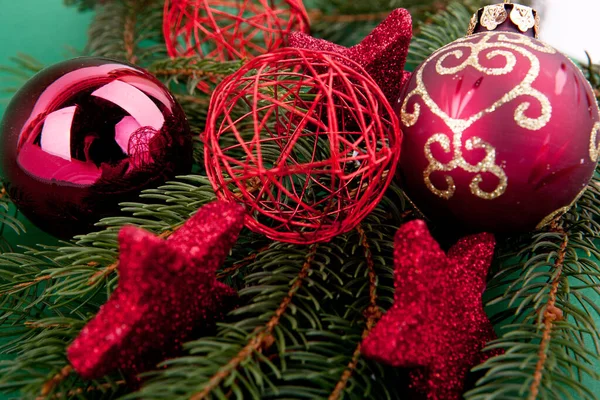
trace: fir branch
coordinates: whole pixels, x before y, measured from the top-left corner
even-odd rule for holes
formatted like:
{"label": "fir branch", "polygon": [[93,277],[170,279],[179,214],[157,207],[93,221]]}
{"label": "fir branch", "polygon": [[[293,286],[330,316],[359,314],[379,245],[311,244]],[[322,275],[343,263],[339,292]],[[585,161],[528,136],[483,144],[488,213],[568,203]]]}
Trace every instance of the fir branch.
{"label": "fir branch", "polygon": [[600,102],[600,65],[595,65],[592,59],[590,53],[586,52],[588,63],[583,68],[586,73],[587,77],[591,84],[593,88],[597,101]]}
{"label": "fir branch", "polygon": [[[52,400],[68,398],[67,399],[78,397],[81,398],[89,398],[83,395],[95,394],[93,393],[98,392],[102,392],[115,391],[116,387],[127,385],[125,380],[119,380],[114,382],[109,382],[97,385],[98,386],[90,386],[86,388],[77,388],[73,389],[66,393],[57,393],[50,397]],[[47,399],[47,396],[41,396],[35,399],[38,400],[43,400]]]}
{"label": "fir branch", "polygon": [[[245,283],[240,295],[244,306],[233,312],[215,337],[202,338],[187,345],[188,355],[162,363],[163,369],[146,375],[147,383],[140,392],[132,394],[127,398],[188,398],[196,392],[199,397],[212,398],[233,397],[239,399],[280,398],[284,396],[318,398],[330,395],[351,363],[365,328],[365,309],[369,308],[373,294],[370,289],[374,275],[369,272],[367,257],[354,256],[355,251],[364,252],[362,237],[357,231],[336,239],[334,243],[318,245],[307,276],[289,304],[284,300],[289,298],[290,289],[305,269],[310,250],[303,247],[274,243],[265,251],[259,253],[243,278]],[[392,191],[378,210],[365,221],[363,228],[372,253],[373,268],[377,274],[378,289],[383,304],[391,305],[393,293],[393,238],[396,222],[404,212],[404,205],[400,192]],[[394,398],[395,385],[389,385],[396,377],[396,371],[384,369],[379,365],[360,359],[355,370],[360,372],[349,377],[345,392],[358,398]],[[283,305],[288,308],[270,334],[263,338],[266,327]],[[220,382],[210,393],[205,390],[209,381],[217,376]],[[377,383],[368,378],[372,373],[382,378]]]}
{"label": "fir branch", "polygon": [[268,250],[268,246],[267,246],[260,249],[239,261],[234,263],[233,266],[224,269],[219,273],[217,275],[217,279],[222,279],[226,277],[230,277],[241,269],[249,265],[261,254]]}
{"label": "fir branch", "polygon": [[137,63],[137,58],[134,54],[136,50],[135,35],[137,16],[142,6],[141,2],[134,0],[130,0],[127,2],[128,6],[128,11],[125,17],[125,21],[123,33],[123,40],[125,52],[125,59],[129,62],[133,64]]}
{"label": "fir branch", "polygon": [[156,0],[120,0],[109,2],[96,8],[96,13],[89,30],[89,41],[86,51],[92,55],[107,57],[131,62],[143,66],[151,64],[154,60],[166,57],[166,52],[162,36],[162,17],[164,1]]}
{"label": "fir branch", "polygon": [[572,397],[571,393],[582,399],[597,399],[595,395],[581,382],[586,376],[596,379],[600,378],[593,368],[600,360],[600,335],[595,321],[600,315],[600,309],[586,292],[600,293],[600,267],[596,261],[600,255],[595,243],[600,234],[600,226],[597,221],[600,216],[600,194],[598,188],[600,177],[598,173],[577,205],[562,220],[563,229],[535,234],[533,241],[525,239],[521,244],[513,243],[501,252],[502,256],[487,287],[492,299],[487,303],[497,309],[491,317],[504,333],[499,339],[489,344],[489,349],[500,348],[505,350],[505,354],[490,359],[475,369],[486,373],[473,390],[466,395],[469,400],[526,396],[531,399]]}
{"label": "fir branch", "polygon": [[185,85],[185,94],[200,96],[199,100],[208,99],[211,92],[222,79],[237,71],[244,62],[240,61],[220,62],[213,60],[195,57],[182,58],[170,58],[156,61],[149,67],[149,71],[156,76],[164,81],[169,88],[176,93],[181,93],[181,85]]}
{"label": "fir branch", "polygon": [[433,16],[423,24],[418,26],[418,34],[414,36],[410,48],[407,62],[415,67],[425,61],[429,56],[440,48],[452,42],[457,39],[465,36],[471,18],[474,11],[473,8],[467,6],[461,3],[454,2],[447,6],[446,10],[438,13]]}
{"label": "fir branch", "polygon": [[[117,234],[121,226],[132,224],[166,235],[193,214],[199,206],[214,200],[214,194],[206,178],[197,176],[188,176],[159,188],[145,191],[141,196],[147,203],[126,203],[122,205],[127,214],[106,219],[99,223],[105,230],[81,236],[72,242],[66,242],[60,247],[42,247],[38,249],[28,249],[26,254],[8,253],[0,255],[0,294],[0,307],[8,312],[0,314],[0,335],[11,337],[11,342],[0,349],[3,354],[17,356],[10,360],[0,361],[0,390],[18,389],[27,394],[38,395],[44,383],[55,375],[67,364],[65,356],[66,345],[72,341],[87,319],[94,314],[106,300],[116,285],[116,275],[106,274],[107,279],[91,279],[94,275],[115,263],[117,256]],[[52,394],[69,392],[75,384],[86,390],[89,385],[74,376],[52,388]],[[39,350],[47,339],[54,343],[48,348],[48,355],[53,361],[49,363],[38,363]],[[32,335],[31,326],[57,326]],[[50,330],[59,334],[61,346],[57,345],[55,338],[46,336]],[[37,366],[35,377],[23,372],[33,364]]]}
{"label": "fir branch", "polygon": [[8,197],[6,190],[0,182],[0,240],[2,240],[0,248],[2,250],[10,250],[10,246],[8,244],[4,239],[4,233],[5,227],[7,227],[17,234],[25,233],[25,228],[22,222],[17,219],[16,214],[16,208],[15,211],[15,215],[11,215],[11,203]]}
{"label": "fir branch", "polygon": [[[260,251],[248,268],[250,273],[237,277],[246,281],[242,296],[255,295],[253,301],[232,313],[232,318],[242,318],[224,326],[219,339],[204,338],[187,346],[192,355],[204,354],[203,348],[214,349],[211,343],[222,343],[218,346],[230,361],[257,335],[256,326],[269,326],[273,333],[262,338],[263,353],[255,352],[224,382],[232,393],[262,393],[268,398],[293,389],[288,383],[306,378],[305,374],[297,374],[306,357],[324,357],[332,351],[322,340],[332,341],[331,346],[340,346],[334,365],[331,359],[312,373],[323,377],[298,390],[317,394],[314,383],[325,379],[329,384],[318,391],[331,391],[356,354],[346,354],[361,341],[361,324],[344,326],[362,316],[362,312],[371,300],[371,291],[362,289],[373,285],[365,264],[371,263],[347,256],[367,235],[379,281],[378,292],[383,294],[382,302],[390,305],[393,292],[393,270],[390,266],[396,222],[405,211],[400,192],[392,191],[378,210],[365,221],[363,236],[348,235],[339,239],[337,245],[321,245],[314,257],[312,267],[289,303],[283,301],[290,293],[290,281],[299,276],[307,257],[306,250],[295,246],[273,243],[268,250]],[[121,225],[132,223],[159,233],[172,229],[192,214],[199,205],[215,198],[205,177],[188,176],[157,189],[145,191],[142,196],[148,203],[125,203],[123,209],[134,215],[105,219],[100,225],[107,226],[106,230],[79,237],[77,241],[58,248],[46,247],[39,250],[30,249],[26,255],[8,254],[0,256],[0,276],[4,288],[39,279],[37,284],[4,299],[6,309],[11,309],[11,315],[2,316],[0,333],[15,338],[1,351],[5,354],[19,354],[16,358],[0,363],[0,389],[19,390],[24,394],[38,395],[47,379],[59,374],[66,363],[65,350],[89,317],[94,314],[115,286],[116,278],[96,280],[91,291],[89,279],[106,265],[111,266],[116,260],[116,234]],[[176,386],[163,385],[165,379],[170,382],[180,368],[187,369],[195,363],[220,363],[224,356],[187,356],[166,362],[169,368],[157,372],[156,381],[152,378],[139,395],[143,397],[178,397],[170,390],[183,390],[191,395],[198,385],[209,380],[176,378]],[[353,375],[348,381],[347,391],[363,393],[390,393],[385,376],[394,376],[393,371],[383,371],[380,366],[359,360],[360,375]],[[109,376],[92,384],[80,380],[77,376],[69,375],[49,388],[48,397],[63,393],[87,393],[90,387],[116,382]],[[245,233],[234,250],[233,265],[245,259],[248,247],[259,248],[256,236]],[[259,321],[270,321],[283,306],[291,312],[280,314],[278,326]],[[336,285],[347,300],[339,304],[331,291]],[[383,377],[376,385],[363,378],[363,372]],[[44,349],[50,363],[39,363],[39,349]],[[345,263],[344,278],[331,268]],[[290,261],[301,259],[298,269],[286,267]],[[340,308],[348,310],[344,319],[333,313]],[[26,371],[34,363],[38,372],[34,377]],[[177,211],[177,216],[160,212],[166,208]],[[263,375],[258,382],[249,377],[249,373]],[[270,350],[271,336],[279,351]],[[323,338],[306,347],[309,338]],[[117,386],[106,391],[112,393],[124,389]],[[279,360],[280,366],[273,365],[272,356]],[[322,303],[323,310],[310,311]],[[32,335],[31,328],[39,328],[40,332]],[[323,321],[331,324],[329,329],[323,328]],[[207,367],[193,370],[203,374]]]}
{"label": "fir branch", "polygon": [[302,286],[308,275],[316,254],[317,245],[313,245],[306,256],[306,260],[299,273],[290,288],[287,295],[281,302],[273,316],[261,331],[249,341],[249,343],[231,360],[212,377],[200,392],[191,396],[191,400],[202,400],[207,398],[230,374],[232,370],[236,369],[250,357],[257,352],[262,352],[266,346],[272,345],[274,341],[273,334],[274,330],[279,324],[282,317],[287,310],[291,303],[293,298]]}
{"label": "fir branch", "polygon": [[17,92],[23,84],[24,84],[34,75],[44,68],[43,64],[32,56],[22,53],[17,53],[16,55],[8,58],[10,64],[6,65],[0,65],[0,79],[1,85],[0,92],[11,95]]}
{"label": "fir branch", "polygon": [[41,393],[42,398],[46,396],[53,391],[53,388],[58,384],[63,381],[70,376],[73,372],[73,366],[67,365],[61,369],[59,373],[58,373],[45,383],[42,388]]}
{"label": "fir branch", "polygon": [[563,312],[556,307],[556,296],[561,282],[563,269],[567,247],[569,243],[569,237],[567,233],[563,232],[564,240],[559,250],[554,267],[555,267],[554,277],[548,298],[547,304],[544,308],[543,326],[544,326],[538,353],[538,362],[535,368],[534,379],[530,387],[530,393],[529,400],[536,400],[539,394],[539,390],[542,380],[543,373],[547,360],[547,352],[549,344],[552,338],[552,332],[554,323],[557,319],[557,314]]}
{"label": "fir branch", "polygon": [[[112,273],[116,272],[119,266],[119,262],[117,261],[106,267],[101,269],[97,272],[89,279],[88,284],[93,285],[99,280],[105,279],[109,277]],[[158,235],[159,238],[166,239],[179,229],[183,224],[179,224],[174,226],[170,229],[164,231]],[[96,267],[98,264],[94,262],[89,264],[87,265]]]}
{"label": "fir branch", "polygon": [[329,400],[337,400],[341,398],[344,390],[345,390],[350,379],[357,367],[361,353],[362,342],[369,334],[377,322],[382,316],[377,304],[377,275],[374,266],[374,262],[371,250],[368,242],[367,235],[363,228],[359,225],[357,230],[361,237],[361,243],[369,272],[368,271],[369,281],[369,295],[370,299],[369,306],[364,313],[367,319],[366,326],[363,332],[361,342],[357,345],[350,362],[336,385],[334,390],[329,397]]}

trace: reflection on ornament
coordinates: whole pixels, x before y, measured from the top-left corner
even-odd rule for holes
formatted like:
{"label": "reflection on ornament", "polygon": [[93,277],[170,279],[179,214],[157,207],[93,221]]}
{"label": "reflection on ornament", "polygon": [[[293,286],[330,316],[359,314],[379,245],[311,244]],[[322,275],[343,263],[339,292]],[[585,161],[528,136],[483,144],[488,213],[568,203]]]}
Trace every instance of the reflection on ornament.
{"label": "reflection on ornament", "polygon": [[88,231],[93,223],[105,216],[113,215],[119,211],[118,203],[133,199],[141,190],[182,173],[187,173],[191,166],[191,136],[183,111],[163,85],[148,73],[130,65],[102,58],[78,58],[45,69],[29,81],[15,96],[5,114],[0,131],[2,135],[2,160],[8,193],[23,213],[43,229],[65,238]]}

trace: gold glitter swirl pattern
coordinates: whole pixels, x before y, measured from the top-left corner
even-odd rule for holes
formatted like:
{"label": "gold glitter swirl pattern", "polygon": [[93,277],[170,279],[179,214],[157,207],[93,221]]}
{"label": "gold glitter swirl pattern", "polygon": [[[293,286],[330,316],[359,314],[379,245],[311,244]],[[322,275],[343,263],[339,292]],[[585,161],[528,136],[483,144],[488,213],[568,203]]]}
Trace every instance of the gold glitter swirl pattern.
{"label": "gold glitter swirl pattern", "polygon": [[[437,52],[420,67],[416,74],[416,86],[404,99],[401,110],[401,118],[404,125],[410,127],[416,125],[421,113],[421,104],[414,103],[412,113],[408,109],[408,103],[414,96],[419,96],[425,105],[436,115],[441,118],[452,133],[452,140],[443,133],[436,133],[426,142],[424,150],[429,164],[424,173],[425,184],[434,194],[445,199],[451,199],[457,189],[451,176],[446,175],[447,189],[437,189],[430,179],[432,172],[449,172],[459,168],[465,171],[476,174],[470,185],[471,193],[479,198],[490,200],[497,198],[504,194],[508,186],[508,178],[501,166],[496,164],[496,150],[492,145],[477,137],[469,138],[464,145],[465,150],[484,149],[486,154],[482,161],[475,165],[468,163],[462,153],[464,132],[476,122],[485,116],[494,112],[499,108],[523,96],[537,100],[540,105],[540,116],[531,118],[525,114],[531,105],[530,101],[525,101],[517,106],[514,116],[515,123],[524,128],[535,131],[543,128],[551,119],[552,107],[548,98],[541,92],[532,87],[541,70],[539,59],[529,49],[547,53],[556,53],[554,49],[541,43],[534,43],[532,39],[521,35],[510,34],[484,33],[458,40]],[[530,68],[525,77],[519,84],[490,106],[465,119],[452,118],[431,98],[423,79],[424,69],[435,57],[439,57],[435,65],[436,72],[441,75],[453,75],[470,66],[487,75],[499,76],[508,74],[514,70],[517,61],[516,54],[520,54],[529,60]],[[483,181],[482,173],[489,173],[498,178],[499,182],[495,190],[488,192],[481,190],[480,185]],[[446,153],[452,153],[453,159],[446,165],[435,158],[431,149],[435,142],[439,144]],[[488,68],[481,64],[486,59],[490,61],[501,56],[505,62],[503,67]],[[458,60],[464,59],[467,48],[471,53],[456,67],[445,67],[444,62],[450,58]]]}
{"label": "gold glitter swirl pattern", "polygon": [[443,64],[447,58],[453,56],[457,59],[463,58],[463,50],[456,50],[445,54],[439,58],[436,64],[436,70],[439,75],[453,75],[465,69],[470,66],[488,75],[505,75],[512,72],[517,62],[516,56],[511,52],[504,50],[495,50],[488,53],[486,57],[489,60],[499,56],[504,57],[506,61],[506,65],[501,68],[487,68],[481,65],[479,61],[479,52],[472,52],[465,62],[456,67],[448,68],[444,67]]}
{"label": "gold glitter swirl pattern", "polygon": [[438,143],[446,153],[451,153],[451,148],[450,139],[445,135],[441,133],[438,133],[429,138],[425,145],[425,154],[429,164],[424,173],[424,180],[426,185],[433,193],[442,198],[447,200],[454,196],[456,189],[453,178],[447,174],[445,178],[448,189],[442,190],[435,187],[431,181],[430,176],[435,171],[453,171],[457,166],[456,161],[456,157],[446,165],[438,161],[434,156],[432,152],[431,147],[434,143]]}
{"label": "gold glitter swirl pattern", "polygon": [[[464,158],[461,150],[462,146],[460,136],[455,136],[452,146],[453,150],[453,158],[449,163],[445,164],[436,159],[432,151],[432,146],[437,143],[441,146],[445,153],[452,153],[450,140],[445,134],[439,133],[429,138],[425,145],[425,156],[430,163],[424,172],[424,180],[426,185],[433,193],[442,198],[448,200],[454,196],[456,189],[453,178],[447,174],[445,177],[447,189],[443,190],[436,187],[431,180],[431,174],[436,171],[449,172],[461,167],[466,171],[477,174],[471,182],[470,187],[471,192],[476,196],[483,199],[492,200],[502,195],[505,191],[507,186],[508,180],[507,176],[502,168],[496,164],[496,151],[490,144],[477,137],[469,139],[465,142],[465,149],[469,151],[477,149],[483,149],[486,154],[485,158],[475,165],[468,163]],[[483,181],[482,173],[487,172],[497,177],[499,181],[497,188],[491,192],[484,191],[479,186]]]}
{"label": "gold glitter swirl pattern", "polygon": [[600,122],[596,122],[592,129],[592,132],[590,140],[590,146],[589,151],[590,157],[593,162],[597,162],[600,157],[600,144],[597,144],[598,136],[600,133]]}

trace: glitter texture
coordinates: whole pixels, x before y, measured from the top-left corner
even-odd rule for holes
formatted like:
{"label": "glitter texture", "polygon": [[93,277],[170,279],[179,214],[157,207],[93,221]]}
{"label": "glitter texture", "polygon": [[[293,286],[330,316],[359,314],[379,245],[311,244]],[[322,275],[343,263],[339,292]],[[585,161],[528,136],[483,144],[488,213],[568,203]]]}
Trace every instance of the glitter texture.
{"label": "glitter texture", "polygon": [[236,295],[234,290],[215,280],[215,271],[222,263],[235,242],[243,224],[244,208],[234,204],[216,202],[203,207],[166,241],[144,230],[133,227],[124,227],[119,234],[120,255],[119,260],[119,285],[108,301],[84,328],[68,350],[68,358],[75,369],[84,379],[96,379],[119,369],[132,379],[138,374],[155,367],[157,363],[178,353],[182,343],[193,338],[198,331],[209,328],[235,305]]}
{"label": "glitter texture", "polygon": [[410,77],[410,73],[404,71],[408,50],[412,36],[412,20],[409,12],[404,9],[396,9],[379,26],[358,45],[348,48],[320,39],[314,38],[304,33],[296,32],[291,34],[289,41],[291,47],[338,53],[360,64],[372,77],[378,84],[390,102],[395,102],[400,94],[401,88]]}
{"label": "glitter texture", "polygon": [[595,162],[597,162],[600,156],[600,146],[598,143],[598,136],[600,133],[600,122],[597,122],[594,126],[592,130],[592,133],[590,139],[590,147],[589,151],[590,155],[590,159]]}
{"label": "glitter texture", "polygon": [[399,103],[404,135],[399,175],[406,193],[421,211],[436,224],[461,228],[469,232],[513,233],[533,230],[552,213],[570,205],[575,197],[585,188],[593,175],[599,139],[600,119],[593,91],[582,73],[570,60],[547,44],[520,33],[498,31],[476,34],[457,40],[437,51],[415,70]]}
{"label": "glitter texture", "polygon": [[428,399],[450,400],[461,398],[467,373],[474,366],[482,362],[492,354],[481,352],[487,342],[496,338],[492,326],[485,313],[481,297],[486,285],[486,278],[495,247],[495,240],[492,234],[481,234],[461,239],[446,255],[432,237],[423,221],[413,221],[400,228],[395,239],[395,303],[364,341],[362,351],[365,356],[393,366],[415,368],[411,374],[412,386],[417,390],[426,394]]}

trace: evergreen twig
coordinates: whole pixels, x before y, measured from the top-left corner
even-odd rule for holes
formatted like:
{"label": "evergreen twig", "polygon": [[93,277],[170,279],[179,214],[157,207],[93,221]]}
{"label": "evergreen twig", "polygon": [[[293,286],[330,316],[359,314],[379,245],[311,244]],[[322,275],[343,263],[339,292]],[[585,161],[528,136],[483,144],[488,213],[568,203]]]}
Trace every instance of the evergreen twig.
{"label": "evergreen twig", "polygon": [[336,385],[334,390],[329,397],[329,400],[337,400],[341,398],[350,378],[358,366],[358,362],[361,354],[362,342],[369,334],[377,322],[381,317],[381,313],[377,304],[377,275],[374,266],[374,262],[369,244],[367,235],[363,228],[359,225],[357,229],[361,239],[360,241],[362,246],[368,269],[369,287],[369,298],[370,296],[369,306],[365,309],[364,313],[367,320],[365,328],[362,333],[361,340],[358,344],[347,367]]}
{"label": "evergreen twig", "polygon": [[291,286],[286,297],[281,302],[273,316],[261,331],[249,341],[249,343],[232,359],[212,377],[200,392],[191,396],[191,400],[199,400],[206,399],[213,390],[223,382],[230,374],[232,370],[236,369],[249,357],[257,352],[261,352],[264,348],[272,345],[274,341],[273,332],[275,328],[279,323],[283,315],[287,310],[291,303],[293,298],[301,287],[307,277],[315,257],[318,246],[314,244],[307,254],[306,260],[298,276]]}
{"label": "evergreen twig", "polygon": [[539,359],[535,369],[533,382],[530,387],[530,393],[529,400],[536,400],[539,394],[539,390],[542,380],[543,373],[547,360],[547,350],[552,337],[553,324],[557,320],[558,310],[556,306],[556,298],[562,277],[563,266],[569,241],[569,237],[567,233],[561,232],[564,236],[563,242],[559,250],[555,264],[555,274],[543,315],[543,330],[542,339],[540,343],[538,354]]}

